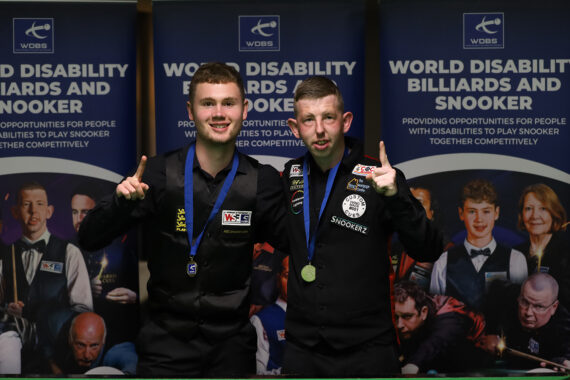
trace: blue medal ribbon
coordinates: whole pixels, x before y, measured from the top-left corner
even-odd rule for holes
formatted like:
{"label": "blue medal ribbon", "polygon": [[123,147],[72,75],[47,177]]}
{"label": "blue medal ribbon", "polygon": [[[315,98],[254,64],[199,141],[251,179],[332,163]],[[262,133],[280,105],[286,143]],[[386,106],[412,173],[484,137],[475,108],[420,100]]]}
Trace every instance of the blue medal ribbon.
{"label": "blue medal ribbon", "polygon": [[334,181],[335,178],[342,159],[330,170],[328,175],[324,197],[322,201],[316,226],[315,231],[311,236],[310,231],[310,221],[309,192],[308,169],[309,152],[305,156],[303,164],[303,206],[304,222],[308,254],[308,260],[310,264],[314,255],[316,238],[321,218],[331,192]]}
{"label": "blue medal ribbon", "polygon": [[187,233],[191,249],[190,250],[190,257],[192,261],[197,252],[197,250],[206,228],[209,223],[219,211],[223,202],[227,195],[236,175],[239,161],[237,151],[237,149],[235,150],[231,170],[226,178],[214,205],[206,222],[201,232],[193,244],[193,237],[194,218],[193,209],[193,168],[195,152],[195,144],[192,144],[187,154],[185,168],[184,196],[185,206],[185,216]]}

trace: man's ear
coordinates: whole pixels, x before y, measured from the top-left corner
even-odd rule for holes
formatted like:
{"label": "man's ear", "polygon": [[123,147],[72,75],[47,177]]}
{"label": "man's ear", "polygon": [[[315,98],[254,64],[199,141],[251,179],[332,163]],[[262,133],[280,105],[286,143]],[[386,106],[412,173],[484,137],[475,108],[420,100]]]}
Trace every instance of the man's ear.
{"label": "man's ear", "polygon": [[46,219],[50,219],[52,216],[54,211],[54,207],[53,205],[49,205],[47,208],[47,215]]}
{"label": "man's ear", "polygon": [[296,138],[300,138],[300,136],[298,128],[298,124],[297,120],[293,118],[289,118],[287,121],[287,123],[289,127],[293,134]]}
{"label": "man's ear", "polygon": [[242,115],[242,120],[246,120],[247,119],[248,109],[248,100],[246,99],[244,99],[243,106],[244,104],[244,109]]}
{"label": "man's ear", "polygon": [[353,114],[350,112],[345,112],[343,115],[343,133],[346,134],[350,129],[353,118]]}
{"label": "man's ear", "polygon": [[421,309],[420,314],[420,318],[424,321],[426,320],[428,315],[428,311],[429,311],[427,306],[423,306]]}
{"label": "man's ear", "polygon": [[190,101],[187,101],[187,105],[186,103],[187,108],[188,116],[190,120],[194,121],[194,119],[192,111],[192,107]]}
{"label": "man's ear", "polygon": [[495,221],[499,219],[500,211],[500,206],[496,206],[495,209],[496,212]]}

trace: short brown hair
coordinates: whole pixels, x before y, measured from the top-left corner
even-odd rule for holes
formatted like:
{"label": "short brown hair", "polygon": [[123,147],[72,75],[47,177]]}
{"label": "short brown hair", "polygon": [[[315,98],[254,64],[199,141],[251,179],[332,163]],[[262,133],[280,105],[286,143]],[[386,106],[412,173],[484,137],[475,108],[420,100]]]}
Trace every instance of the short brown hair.
{"label": "short brown hair", "polygon": [[462,189],[460,197],[460,207],[462,207],[467,199],[471,199],[477,202],[481,202],[485,201],[495,206],[498,206],[498,194],[493,184],[489,181],[485,179],[474,179],[465,184]]}
{"label": "short brown hair", "polygon": [[538,183],[527,186],[523,191],[519,200],[518,221],[517,227],[521,230],[526,230],[522,217],[524,205],[524,200],[529,193],[533,193],[536,197],[548,211],[552,218],[552,223],[550,232],[554,232],[565,229],[565,225],[567,217],[566,212],[554,190],[548,186],[542,183]]}
{"label": "short brown hair", "polygon": [[296,103],[302,99],[319,99],[331,95],[336,95],[340,112],[344,112],[344,103],[342,95],[336,84],[331,80],[322,76],[313,76],[302,81],[297,87],[294,94],[294,111],[297,116],[297,110]]}
{"label": "short brown hair", "polygon": [[22,200],[22,193],[23,191],[32,190],[43,190],[46,194],[46,198],[47,196],[47,191],[45,187],[40,183],[35,181],[31,181],[31,182],[24,183],[24,184],[20,186],[16,194],[16,204],[20,204]]}
{"label": "short brown hair", "polygon": [[201,65],[195,73],[189,85],[189,100],[191,104],[195,95],[197,85],[201,83],[209,83],[213,84],[228,83],[236,83],[240,91],[242,98],[242,100],[245,99],[245,92],[242,78],[238,71],[233,67],[227,64],[220,62],[209,62]]}

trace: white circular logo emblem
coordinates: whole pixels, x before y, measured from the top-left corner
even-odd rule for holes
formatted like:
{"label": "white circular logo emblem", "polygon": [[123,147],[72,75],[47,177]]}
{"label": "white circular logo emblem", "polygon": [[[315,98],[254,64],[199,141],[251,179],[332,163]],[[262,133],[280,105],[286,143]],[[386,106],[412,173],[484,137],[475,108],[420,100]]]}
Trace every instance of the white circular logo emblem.
{"label": "white circular logo emblem", "polygon": [[342,205],[344,213],[349,217],[354,219],[360,217],[365,214],[366,208],[366,202],[363,197],[357,194],[351,194],[345,198]]}

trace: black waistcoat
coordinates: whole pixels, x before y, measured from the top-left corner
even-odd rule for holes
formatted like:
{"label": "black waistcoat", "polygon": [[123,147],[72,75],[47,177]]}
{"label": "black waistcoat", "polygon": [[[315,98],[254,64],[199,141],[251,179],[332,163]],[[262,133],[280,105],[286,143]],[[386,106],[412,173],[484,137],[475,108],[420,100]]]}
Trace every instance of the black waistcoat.
{"label": "black waistcoat", "polygon": [[498,274],[503,272],[506,276],[499,276],[504,279],[510,279],[510,249],[498,244],[493,252],[485,262],[479,272],[476,272],[469,255],[466,250],[465,246],[463,244],[452,247],[448,252],[446,278],[446,294],[458,299],[470,307],[476,309],[481,309],[485,296],[486,288],[493,278],[485,278],[492,273]]}
{"label": "black waistcoat", "polygon": [[[19,300],[24,302],[25,306],[23,310],[25,318],[36,321],[49,311],[58,309],[69,308],[69,298],[67,289],[66,266],[66,248],[68,243],[60,239],[53,235],[50,235],[49,242],[39,264],[31,284],[27,283],[26,277],[21,258],[21,253],[17,249],[15,253],[17,291]],[[6,279],[6,294],[10,302],[13,302],[14,296],[13,276],[11,255],[8,255],[9,261],[3,267],[3,273]]]}
{"label": "black waistcoat", "polygon": [[[159,206],[159,220],[157,224],[160,236],[159,251],[150,255],[149,266],[151,277],[148,283],[149,302],[151,318],[168,331],[182,339],[189,339],[199,331],[209,339],[222,339],[236,332],[248,321],[249,301],[249,289],[252,264],[255,207],[257,183],[257,161],[240,154],[238,171],[234,181],[218,213],[207,226],[195,258],[198,268],[197,276],[190,278],[186,272],[190,249],[186,229],[184,209],[184,166],[187,149],[166,155],[166,192]],[[193,191],[207,191],[195,183]],[[249,226],[243,216],[249,212]],[[193,206],[212,208],[212,204]],[[236,215],[242,218],[240,223],[235,221]]]}

